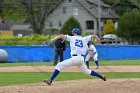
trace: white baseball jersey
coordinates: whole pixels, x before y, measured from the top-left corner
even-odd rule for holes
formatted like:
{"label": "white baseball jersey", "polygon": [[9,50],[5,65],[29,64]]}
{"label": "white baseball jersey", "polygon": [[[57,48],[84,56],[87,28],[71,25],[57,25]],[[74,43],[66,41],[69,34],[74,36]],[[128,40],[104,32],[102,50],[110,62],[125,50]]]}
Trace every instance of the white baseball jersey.
{"label": "white baseball jersey", "polygon": [[89,52],[87,53],[92,53],[93,54],[97,53],[97,51],[94,45],[90,45],[87,50]]}
{"label": "white baseball jersey", "polygon": [[65,35],[66,41],[67,39],[70,43],[71,53],[71,58],[70,58],[59,63],[58,62],[57,66],[54,68],[60,71],[65,68],[72,66],[76,66],[81,69],[84,73],[91,74],[91,70],[87,69],[86,65],[84,63],[84,57],[81,55],[85,55],[88,47],[87,44],[88,42],[92,40],[92,36],[83,37],[79,36],[73,36]]}
{"label": "white baseball jersey", "polygon": [[90,57],[90,55],[91,53],[95,55],[93,57],[94,61],[97,61],[98,59],[98,54],[96,49],[94,45],[90,45],[87,50],[88,52],[87,57],[86,55],[85,61],[89,61]]}
{"label": "white baseball jersey", "polygon": [[84,38],[81,36],[72,36],[66,35],[66,41],[67,39],[70,43],[71,51],[71,56],[75,54],[80,55],[85,55],[88,47],[87,45],[88,41],[91,41],[92,40],[91,36],[85,37]]}

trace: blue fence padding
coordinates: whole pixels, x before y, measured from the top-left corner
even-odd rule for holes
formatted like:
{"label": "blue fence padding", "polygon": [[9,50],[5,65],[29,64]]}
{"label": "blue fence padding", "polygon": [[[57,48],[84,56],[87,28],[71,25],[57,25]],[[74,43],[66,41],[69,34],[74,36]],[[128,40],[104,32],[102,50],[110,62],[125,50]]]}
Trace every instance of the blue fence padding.
{"label": "blue fence padding", "polygon": [[1,46],[0,48],[3,49],[5,49],[7,51],[8,55],[8,62],[35,62],[40,61],[38,62],[47,61],[53,60],[54,50],[54,49],[47,46]]}
{"label": "blue fence padding", "polygon": [[[7,51],[8,55],[8,62],[46,62],[53,61],[54,59],[54,49],[48,46],[0,46],[0,49],[3,49]],[[97,49],[99,56],[98,55],[99,60],[111,60],[128,59],[140,59],[140,46],[111,46],[99,45],[94,47],[98,48]],[[67,45],[66,50],[64,53],[64,59],[66,59],[70,58],[70,47],[68,46]]]}
{"label": "blue fence padding", "polygon": [[[54,60],[54,48],[52,48],[48,46],[0,46],[0,49],[3,49],[7,51],[8,55],[8,62],[48,62]],[[69,50],[70,52],[69,46],[64,53],[64,58],[66,59],[70,57]]]}
{"label": "blue fence padding", "polygon": [[127,59],[140,59],[140,46],[135,45],[131,46],[133,45],[121,46],[103,46],[99,45],[101,46],[96,46],[97,50],[99,54],[98,58],[100,59],[107,60],[112,60]]}

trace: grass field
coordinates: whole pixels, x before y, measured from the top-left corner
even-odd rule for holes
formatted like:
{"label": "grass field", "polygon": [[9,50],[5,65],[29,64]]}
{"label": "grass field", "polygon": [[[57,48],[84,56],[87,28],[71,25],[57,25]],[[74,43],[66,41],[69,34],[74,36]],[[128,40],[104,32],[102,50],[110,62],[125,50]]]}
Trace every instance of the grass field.
{"label": "grass field", "polygon": [[[9,85],[22,84],[33,83],[37,83],[41,82],[45,79],[48,79],[51,75],[53,73],[49,72],[0,72],[0,86]],[[70,80],[87,79],[97,79],[96,77],[88,76],[87,75],[80,72],[63,72],[54,80],[58,81],[63,80]],[[130,65],[135,66],[140,66],[140,60],[101,60],[99,64],[102,66],[106,65],[107,66],[132,66]],[[130,72],[103,72],[105,73],[100,73],[106,75],[108,79],[125,78],[140,78],[140,72],[132,72],[134,73]],[[48,66],[52,66],[53,62],[32,62],[34,63],[30,62],[20,62],[18,63],[0,63],[0,67],[4,67],[19,66],[45,66],[43,65]],[[92,61],[91,60],[90,65],[94,65],[96,64]]]}
{"label": "grass field", "polygon": [[[39,72],[3,72],[1,73],[0,74],[0,86],[10,85],[23,84],[32,83],[36,83],[43,82],[44,79],[49,79],[49,78],[51,74],[49,71],[49,73],[45,72],[47,73],[41,72],[43,73]],[[94,77],[84,74],[80,72],[68,72],[70,73],[66,72],[62,72],[55,80],[55,81],[68,80],[72,80],[87,79],[96,79],[98,78]],[[131,73],[127,72],[110,72],[106,73],[100,73],[106,75],[108,79],[112,79],[125,78],[140,78],[140,72],[136,72],[132,73],[131,71]]]}
{"label": "grass field", "polygon": [[[102,66],[140,66],[140,60],[99,60],[99,65]],[[53,62],[17,62],[13,63],[0,63],[0,67],[5,67],[20,66],[52,66],[53,64]],[[94,65],[96,64],[92,61],[90,61],[90,64],[91,66]]]}

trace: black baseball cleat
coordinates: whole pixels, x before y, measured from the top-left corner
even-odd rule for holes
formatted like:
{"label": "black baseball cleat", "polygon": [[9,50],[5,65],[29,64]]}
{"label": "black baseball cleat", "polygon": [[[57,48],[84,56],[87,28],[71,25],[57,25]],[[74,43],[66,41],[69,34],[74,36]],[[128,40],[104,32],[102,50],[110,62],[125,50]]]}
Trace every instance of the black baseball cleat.
{"label": "black baseball cleat", "polygon": [[47,85],[51,86],[52,81],[50,80],[44,80],[44,83],[49,84]]}
{"label": "black baseball cleat", "polygon": [[101,78],[103,81],[107,81],[106,76],[104,76]]}

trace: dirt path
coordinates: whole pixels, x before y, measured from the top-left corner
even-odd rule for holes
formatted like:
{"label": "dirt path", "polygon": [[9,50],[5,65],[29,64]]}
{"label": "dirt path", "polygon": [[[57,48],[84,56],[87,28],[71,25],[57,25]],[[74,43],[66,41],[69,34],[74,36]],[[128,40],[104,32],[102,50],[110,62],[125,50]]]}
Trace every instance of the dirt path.
{"label": "dirt path", "polygon": [[140,91],[140,79],[111,79],[105,82],[101,80],[97,79],[95,80],[82,80],[66,81],[54,81],[52,86],[48,86],[44,83],[32,84],[18,85],[10,86],[6,86],[0,87],[0,93],[139,93]]}
{"label": "dirt path", "polygon": [[[103,81],[99,79],[91,79],[89,80],[82,80],[64,81],[54,81],[52,85],[53,86],[48,86],[44,83],[30,84],[17,85],[5,86],[0,86],[0,93],[140,93],[140,79],[108,79],[107,81]],[[20,66],[16,67],[0,67],[0,72],[51,72],[54,70],[54,66]],[[95,69],[94,65],[93,67],[92,65],[90,68],[96,71],[101,72],[140,72],[140,66],[101,66],[100,69]],[[64,72],[82,72],[76,67],[71,67],[61,71]]]}
{"label": "dirt path", "polygon": [[[0,72],[50,72],[54,71],[54,66],[19,66],[15,67],[0,67]],[[95,66],[91,66],[90,68],[96,71],[101,72],[140,72],[140,66],[100,66],[100,69],[95,69]],[[61,71],[64,72],[80,72],[82,71],[78,68],[74,66],[73,67],[67,68]]]}

